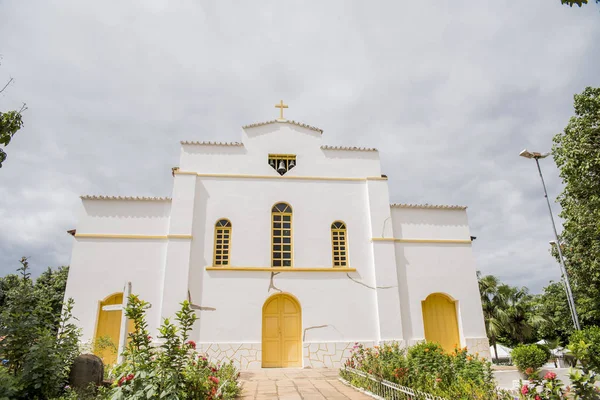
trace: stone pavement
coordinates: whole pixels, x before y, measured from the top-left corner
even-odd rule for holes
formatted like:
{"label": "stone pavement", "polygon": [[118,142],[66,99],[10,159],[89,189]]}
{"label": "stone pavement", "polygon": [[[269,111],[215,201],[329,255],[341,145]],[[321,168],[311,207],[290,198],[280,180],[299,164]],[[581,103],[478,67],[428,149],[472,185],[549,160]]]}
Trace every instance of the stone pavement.
{"label": "stone pavement", "polygon": [[293,400],[341,399],[364,400],[372,400],[372,398],[344,384],[338,380],[339,374],[339,369],[261,369],[242,371],[240,377],[242,388],[241,399],[265,400],[270,399]]}

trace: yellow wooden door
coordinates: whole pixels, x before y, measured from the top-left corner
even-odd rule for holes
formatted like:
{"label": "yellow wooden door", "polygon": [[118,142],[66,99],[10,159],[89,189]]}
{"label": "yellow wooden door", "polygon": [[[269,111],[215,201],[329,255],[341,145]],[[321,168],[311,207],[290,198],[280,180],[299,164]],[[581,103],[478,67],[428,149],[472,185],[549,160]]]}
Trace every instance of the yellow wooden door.
{"label": "yellow wooden door", "polygon": [[99,303],[98,318],[94,343],[94,353],[100,357],[106,365],[116,363],[119,343],[120,339],[120,331],[122,312],[120,309],[107,310],[104,306],[113,306],[122,305],[123,301],[123,293],[117,293],[108,297]]}
{"label": "yellow wooden door", "polygon": [[422,302],[422,308],[425,338],[428,341],[439,343],[447,352],[453,351],[455,347],[460,346],[460,341],[455,302],[446,296],[440,293],[436,293],[428,296],[426,300]]}
{"label": "yellow wooden door", "polygon": [[292,296],[285,294],[279,294],[268,299],[263,307],[262,359],[262,366],[266,368],[281,367],[302,367],[302,360],[301,321],[301,309],[299,304]]}

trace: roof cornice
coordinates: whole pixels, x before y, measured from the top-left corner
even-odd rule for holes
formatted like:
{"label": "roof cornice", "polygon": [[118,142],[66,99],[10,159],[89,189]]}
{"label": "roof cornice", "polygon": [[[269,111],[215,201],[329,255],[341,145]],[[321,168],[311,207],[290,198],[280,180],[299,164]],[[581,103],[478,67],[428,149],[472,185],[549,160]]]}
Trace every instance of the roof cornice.
{"label": "roof cornice", "polygon": [[468,206],[454,205],[442,205],[420,204],[410,204],[392,203],[389,207],[398,208],[402,208],[425,209],[436,209],[457,210],[466,210]]}
{"label": "roof cornice", "polygon": [[243,143],[239,142],[224,142],[202,141],[181,141],[180,143],[183,145],[193,145],[214,146],[244,146]]}
{"label": "roof cornice", "polygon": [[285,123],[301,127],[318,132],[322,134],[323,130],[322,129],[299,122],[291,120],[269,120],[271,121],[260,122],[242,126],[243,129],[245,129],[257,127],[271,124],[280,123]]}
{"label": "roof cornice", "polygon": [[378,149],[374,148],[361,147],[349,146],[338,146],[322,145],[320,149],[327,150],[350,151],[371,151],[378,152]]}
{"label": "roof cornice", "polygon": [[79,197],[83,200],[109,200],[132,201],[159,201],[170,202],[172,199],[169,197],[152,197],[130,196],[115,196],[93,195],[83,195]]}

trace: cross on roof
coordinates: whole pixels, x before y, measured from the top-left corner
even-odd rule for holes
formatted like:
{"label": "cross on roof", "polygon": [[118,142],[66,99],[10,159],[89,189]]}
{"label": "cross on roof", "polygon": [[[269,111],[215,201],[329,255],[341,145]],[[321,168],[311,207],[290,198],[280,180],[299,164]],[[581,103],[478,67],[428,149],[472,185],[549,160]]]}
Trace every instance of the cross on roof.
{"label": "cross on roof", "polygon": [[275,107],[280,109],[280,120],[284,120],[283,111],[284,108],[288,108],[288,105],[285,105],[283,102],[283,100],[280,100],[280,103],[275,105]]}

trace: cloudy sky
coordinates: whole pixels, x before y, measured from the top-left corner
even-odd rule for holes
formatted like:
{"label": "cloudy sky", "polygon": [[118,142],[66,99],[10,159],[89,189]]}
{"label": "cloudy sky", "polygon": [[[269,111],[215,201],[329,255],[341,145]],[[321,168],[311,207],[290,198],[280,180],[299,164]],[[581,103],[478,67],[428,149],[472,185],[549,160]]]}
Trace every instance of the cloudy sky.
{"label": "cloudy sky", "polygon": [[[75,227],[81,194],[170,196],[172,166],[177,165],[180,139],[239,141],[241,125],[275,118],[274,103],[283,98],[290,106],[287,117],[323,128],[325,144],[379,147],[384,171],[388,174],[393,202],[468,205],[477,267],[512,284],[526,285],[536,292],[558,275],[558,267],[548,252],[552,232],[535,163],[517,156],[523,147],[542,152],[550,149],[552,136],[563,129],[572,113],[573,94],[588,86],[600,86],[600,5],[592,4],[582,8],[562,6],[559,0],[495,1],[286,1],[220,2],[154,0],[85,2],[0,0],[0,84],[13,77],[15,81],[0,97],[0,110],[15,109],[26,101],[25,126],[6,149],[9,157],[0,172],[0,276],[17,268],[20,256],[30,256],[34,271],[69,263],[72,239],[65,231]],[[552,200],[563,188],[554,162],[546,158],[543,167]]]}

